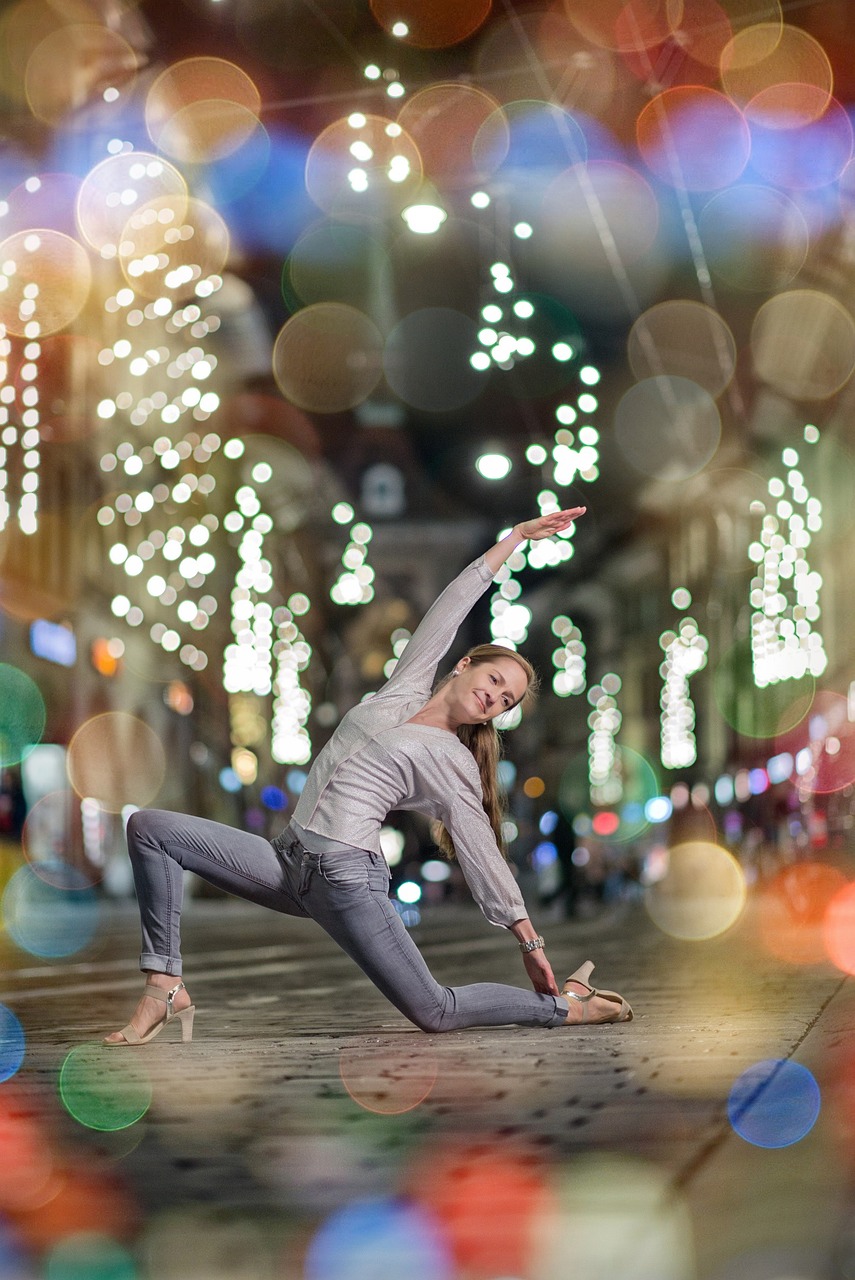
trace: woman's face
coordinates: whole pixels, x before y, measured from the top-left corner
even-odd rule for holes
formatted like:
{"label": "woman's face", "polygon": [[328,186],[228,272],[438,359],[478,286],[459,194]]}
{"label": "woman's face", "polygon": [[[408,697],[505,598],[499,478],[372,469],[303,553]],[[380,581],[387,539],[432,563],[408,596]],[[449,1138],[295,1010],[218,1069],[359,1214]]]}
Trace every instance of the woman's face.
{"label": "woman's face", "polygon": [[528,678],[523,668],[513,659],[500,656],[494,659],[475,662],[468,658],[461,659],[457,668],[461,673],[453,679],[454,691],[463,724],[488,722],[512,707],[523,697],[528,687]]}

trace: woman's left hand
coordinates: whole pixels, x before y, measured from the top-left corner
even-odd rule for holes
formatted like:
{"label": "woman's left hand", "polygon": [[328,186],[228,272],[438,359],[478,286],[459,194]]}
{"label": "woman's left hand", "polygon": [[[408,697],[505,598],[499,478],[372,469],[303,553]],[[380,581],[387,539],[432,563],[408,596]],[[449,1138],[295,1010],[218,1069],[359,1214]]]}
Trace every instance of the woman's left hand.
{"label": "woman's left hand", "polygon": [[586,512],[586,506],[581,506],[550,513],[528,521],[518,523],[516,528],[521,538],[532,540],[539,540],[556,534],[567,528],[575,520]]}
{"label": "woman's left hand", "polygon": [[551,967],[542,948],[523,954],[523,961],[530,980],[535,991],[542,994],[560,995],[560,993]]}

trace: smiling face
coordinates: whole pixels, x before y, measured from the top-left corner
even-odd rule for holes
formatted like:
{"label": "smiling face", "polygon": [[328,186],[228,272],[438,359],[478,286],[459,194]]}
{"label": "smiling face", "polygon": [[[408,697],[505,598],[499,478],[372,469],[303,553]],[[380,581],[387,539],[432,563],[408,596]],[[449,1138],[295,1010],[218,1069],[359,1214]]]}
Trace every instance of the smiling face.
{"label": "smiling face", "polygon": [[528,679],[525,671],[514,658],[499,656],[485,661],[473,661],[467,657],[458,662],[459,675],[453,680],[453,694],[462,723],[485,723],[513,707],[522,699],[528,689]]}

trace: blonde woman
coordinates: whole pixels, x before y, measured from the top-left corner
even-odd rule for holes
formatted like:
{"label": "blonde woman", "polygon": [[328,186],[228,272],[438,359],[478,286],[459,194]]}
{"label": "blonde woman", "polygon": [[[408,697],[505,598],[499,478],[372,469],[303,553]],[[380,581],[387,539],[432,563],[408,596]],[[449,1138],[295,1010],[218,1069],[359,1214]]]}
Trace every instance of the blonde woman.
{"label": "blonde woman", "polygon": [[[469,566],[441,593],[412,637],[388,682],[374,695],[349,711],[314,763],[288,828],[272,841],[209,821],[166,811],[139,811],[128,822],[128,840],[141,916],[143,944],[140,965],[148,982],[129,1024],[103,1041],[111,1047],[147,1044],[171,1021],[179,1019],[184,1040],[191,1039],[194,1008],[183,982],[179,934],[184,870],[190,870],[226,891],[281,912],[315,919],[405,1016],[427,1033],[504,1024],[549,1027],[630,1020],[633,1011],[619,994],[594,990],[587,982],[593,965],[587,961],[559,990],[541,938],[532,923],[503,853],[496,769],[500,753],[495,718],[533,695],[537,678],[520,653],[492,644],[476,646],[433,688],[436,669],[466,615],[519,543],[560,533],[586,510],[581,506],[525,521]],[[437,983],[388,897],[389,873],[379,843],[380,826],[393,808],[417,811],[442,822],[441,847],[458,861],[475,900],[490,923],[508,930],[517,940],[533,991],[492,982],[449,987]]]}

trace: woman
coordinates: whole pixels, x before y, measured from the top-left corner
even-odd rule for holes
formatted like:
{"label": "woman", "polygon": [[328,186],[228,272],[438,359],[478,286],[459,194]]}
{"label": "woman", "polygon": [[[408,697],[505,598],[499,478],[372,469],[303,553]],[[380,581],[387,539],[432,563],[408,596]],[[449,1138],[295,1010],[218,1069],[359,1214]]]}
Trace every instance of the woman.
{"label": "woman", "polygon": [[[616,992],[597,992],[586,982],[593,967],[588,961],[559,990],[540,938],[528,917],[518,887],[501,853],[501,817],[497,793],[498,736],[492,720],[521,702],[533,688],[534,671],[519,653],[494,645],[480,645],[459,660],[451,673],[431,692],[435,671],[464,618],[520,542],[555,535],[586,511],[580,506],[524,522],[460,573],[432,605],[382,690],[349,711],[313,765],[289,827],[273,841],[198,818],[157,810],[135,812],[128,822],[128,840],[142,922],[143,949],[140,964],[149,981],[129,1025],[105,1038],[104,1044],[122,1048],[148,1042],[176,1017],[181,1021],[183,1040],[191,1039],[194,1008],[182,981],[179,932],[184,870],[190,870],[223,889],[272,909],[316,920],[404,1015],[427,1032],[512,1023],[545,1027],[630,1020],[633,1011]],[[444,823],[440,844],[457,857],[473,895],[488,921],[514,933],[534,992],[490,982],[443,988],[434,980],[388,897],[389,873],[379,845],[380,825],[394,808],[420,811]]]}

